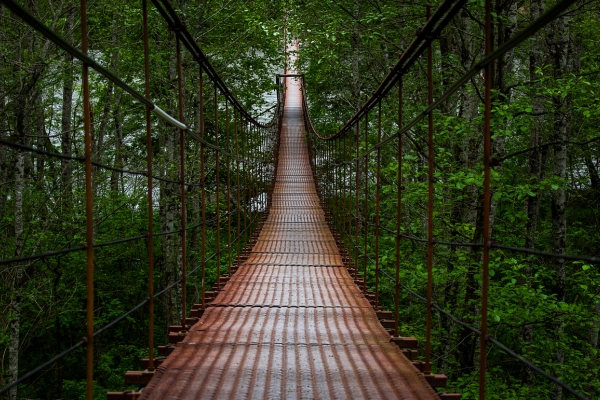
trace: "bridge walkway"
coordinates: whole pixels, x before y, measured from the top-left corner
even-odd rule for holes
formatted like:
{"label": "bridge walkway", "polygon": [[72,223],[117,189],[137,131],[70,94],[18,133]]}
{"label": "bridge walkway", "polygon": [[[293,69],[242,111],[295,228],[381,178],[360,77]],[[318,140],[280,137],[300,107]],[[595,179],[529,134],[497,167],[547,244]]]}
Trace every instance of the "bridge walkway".
{"label": "bridge walkway", "polygon": [[247,260],[242,264],[184,339],[160,367],[143,391],[142,399],[191,399],[318,398],[423,399],[439,398],[423,376],[390,340],[390,336],[380,324],[375,312],[344,266],[333,236],[326,222],[313,179],[305,137],[299,84],[292,78],[288,78],[276,180],[269,215],[262,228],[257,242]]}

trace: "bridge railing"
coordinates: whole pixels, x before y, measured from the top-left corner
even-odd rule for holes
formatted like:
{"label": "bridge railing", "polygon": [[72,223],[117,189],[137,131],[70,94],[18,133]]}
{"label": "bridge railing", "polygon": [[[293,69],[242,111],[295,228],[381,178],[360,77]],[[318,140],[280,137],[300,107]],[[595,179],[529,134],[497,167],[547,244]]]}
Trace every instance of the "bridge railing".
{"label": "bridge railing", "polygon": [[[456,80],[442,87],[443,91],[434,100],[433,43],[458,13],[466,7],[466,1],[445,0],[432,15],[428,7],[425,25],[417,31],[417,36],[372,95],[354,115],[335,133],[328,135],[318,132],[310,115],[310,95],[304,74],[297,75],[302,87],[305,122],[311,160],[322,198],[332,215],[333,227],[342,237],[349,256],[350,270],[366,295],[373,289],[375,310],[380,310],[382,305],[391,306],[382,301],[381,290],[393,292],[394,336],[404,334],[400,321],[402,296],[410,295],[425,303],[425,355],[421,367],[426,375],[432,374],[432,349],[435,311],[446,322],[441,325],[450,330],[449,323],[460,325],[466,334],[479,337],[479,343],[472,347],[474,357],[477,345],[479,356],[479,399],[485,399],[488,347],[489,343],[577,398],[586,398],[570,386],[501,343],[488,330],[488,296],[490,284],[490,258],[494,249],[559,260],[570,260],[597,264],[599,259],[595,257],[540,251],[530,248],[504,245],[493,241],[491,233],[492,175],[498,163],[497,154],[492,154],[493,63],[565,12],[574,1],[568,0],[559,1],[543,15],[493,49],[492,3],[485,1],[485,21],[482,28],[485,47],[485,55]],[[451,234],[449,239],[437,240],[436,235],[442,235],[445,214],[435,207],[447,197],[443,186],[448,177],[441,173],[435,157],[445,149],[439,149],[434,130],[434,113],[468,83],[481,76],[484,82],[481,95],[483,104],[482,135],[475,140],[482,141],[480,170],[475,175],[481,182],[471,194],[477,205],[481,242],[474,243],[452,240],[462,235]],[[480,265],[469,270],[469,284],[474,288],[469,300],[480,316],[466,321],[447,312],[434,301],[436,254],[445,261],[449,255],[439,250],[440,246],[461,254],[462,260],[453,258],[447,262]],[[404,80],[406,76],[427,81],[426,99],[420,112],[413,112],[408,122],[405,117]],[[424,269],[406,263],[416,259],[408,255],[422,244],[426,260]],[[426,293],[417,293],[415,275],[426,279]],[[421,76],[411,68],[418,61],[426,72],[426,77]],[[437,298],[458,295],[439,288]],[[408,226],[416,219],[422,221],[422,227]],[[418,88],[411,92],[411,103],[418,97]],[[425,238],[407,233],[424,231]],[[412,272],[411,281],[407,281],[409,268]]]}
{"label": "bridge railing", "polygon": [[[95,60],[88,51],[88,20],[85,0],[81,1],[81,48],[77,48],[45,25],[14,0],[1,0],[13,15],[32,28],[48,43],[55,46],[81,63],[81,83],[84,156],[74,156],[26,144],[17,135],[15,140],[0,139],[0,145],[13,150],[21,160],[28,155],[71,162],[84,181],[81,190],[85,198],[74,202],[85,205],[85,239],[81,245],[68,246],[77,239],[68,240],[60,249],[39,252],[38,247],[23,246],[13,257],[0,260],[0,265],[23,269],[41,261],[83,251],[87,258],[80,272],[86,276],[86,333],[82,340],[20,377],[13,371],[12,382],[0,389],[0,394],[11,390],[79,348],[87,348],[87,398],[91,400],[94,377],[94,339],[143,308],[147,306],[148,342],[148,372],[155,369],[155,300],[168,294],[168,315],[178,315],[181,334],[186,332],[191,299],[187,292],[189,277],[199,274],[193,286],[200,289],[200,308],[205,306],[209,282],[216,282],[218,290],[221,277],[228,274],[232,265],[238,261],[260,218],[268,208],[271,200],[270,188],[275,175],[278,142],[284,103],[281,84],[277,88],[277,99],[270,122],[265,123],[250,114],[232,93],[188,31],[168,0],[152,0],[153,6],[169,29],[175,33],[175,47],[171,49],[175,63],[177,87],[175,100],[171,101],[173,115],[163,110],[153,101],[152,82],[158,78],[151,66],[149,39],[149,13],[147,1],[142,1],[139,22],[143,36],[144,70],[138,81],[143,81],[144,94]],[[110,164],[98,162],[93,147],[94,124],[91,109],[91,87],[90,70],[126,93],[145,110],[145,118],[133,128],[139,137],[144,137],[146,154],[137,161],[145,160],[145,169],[126,169],[121,161]],[[112,246],[140,242],[147,253],[147,298],[97,330],[94,320],[97,313],[94,295],[96,290],[94,270],[102,260],[94,251]],[[94,203],[100,198],[96,184],[103,171],[136,178],[149,178],[142,193],[146,199],[147,233],[105,241],[97,241],[99,223]],[[171,260],[163,253],[161,262],[172,264],[173,274],[166,287],[156,290],[155,273],[155,238],[168,239],[175,249]],[[172,218],[167,225],[172,228],[159,232],[154,226],[158,206],[168,208],[179,220]],[[184,99],[189,99],[189,79],[194,83],[197,103],[186,105]],[[164,143],[174,148],[171,159],[160,155]],[[194,60],[184,68],[181,55],[184,51]],[[156,181],[169,195],[156,198]],[[127,269],[128,260],[116,258],[120,270]],[[209,262],[213,263],[214,275],[207,276]],[[123,191],[134,185],[121,184]],[[190,204],[197,206],[193,213],[189,211]]]}

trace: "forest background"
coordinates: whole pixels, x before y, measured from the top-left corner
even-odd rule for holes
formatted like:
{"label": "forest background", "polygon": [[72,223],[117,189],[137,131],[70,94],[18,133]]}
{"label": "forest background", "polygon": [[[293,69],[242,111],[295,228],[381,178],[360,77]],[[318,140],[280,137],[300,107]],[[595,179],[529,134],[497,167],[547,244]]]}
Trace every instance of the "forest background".
{"label": "forest background", "polygon": [[[563,15],[496,62],[494,69],[493,142],[493,241],[506,245],[559,253],[599,256],[599,139],[600,5],[594,1],[578,1]],[[172,3],[185,18],[186,26],[239,100],[255,115],[270,108],[264,94],[274,91],[274,72],[284,65],[284,38],[299,38],[298,70],[305,73],[311,115],[320,133],[333,134],[374,90],[425,21],[425,1],[350,1],[200,1],[180,0]],[[597,264],[494,250],[491,264],[490,315],[492,334],[511,348],[592,398],[599,395],[598,336],[600,325],[600,272]],[[0,4],[0,139],[65,155],[82,155],[83,121],[80,63],[37,34]],[[85,255],[72,254],[0,267],[0,385],[6,383],[77,342],[85,333]],[[0,257],[4,259],[80,245],[85,226],[83,165],[0,145]],[[477,75],[435,112],[436,164],[435,239],[457,242],[481,242],[483,77]],[[107,80],[91,74],[94,161],[124,169],[145,169],[145,135],[142,106]],[[91,56],[143,93],[143,49],[141,41],[141,2],[89,1],[88,5]],[[142,241],[96,251],[96,326],[100,327],[145,298],[147,269],[146,242]],[[94,170],[96,241],[103,242],[146,233],[145,178],[98,168]],[[476,326],[479,320],[480,251],[462,246],[436,246],[434,299],[438,305],[460,319]],[[147,355],[147,312],[143,308],[96,340],[95,397],[104,398],[106,390],[124,390],[123,373],[139,368],[139,359]],[[483,55],[483,3],[472,0],[434,43],[435,98]],[[477,397],[478,338],[440,315],[435,315],[433,337],[434,371],[450,376],[450,391],[461,392],[466,399]],[[427,125],[418,125],[404,137],[402,233],[426,237],[427,160],[424,154]],[[488,398],[570,398],[560,390],[496,349],[489,349]],[[85,392],[85,349],[79,349],[18,389],[18,398],[81,398]],[[152,98],[172,115],[176,115],[177,84],[174,57],[175,38],[155,11],[151,11]],[[498,0],[494,3],[495,45],[500,45],[555,3],[547,0]],[[77,47],[81,44],[78,2],[29,0],[21,2],[31,13]],[[426,292],[426,248],[420,243],[402,241],[402,283],[418,293]],[[382,151],[382,224],[393,230],[396,216],[396,144],[391,144]],[[155,169],[163,176],[177,178],[178,143],[172,127],[156,122]],[[155,224],[162,232],[177,229],[180,214],[177,185],[162,182],[156,186]],[[405,121],[423,110],[427,100],[424,59],[404,78]],[[178,279],[178,241],[165,236],[157,241],[157,290]],[[401,334],[424,338],[424,306],[404,291],[401,298]],[[191,57],[183,52],[185,120],[198,121],[197,70]],[[166,342],[167,326],[177,321],[178,291],[172,291],[157,304],[157,342]],[[382,234],[379,257],[383,270],[393,272],[395,259],[394,235]],[[392,95],[384,102],[382,126],[385,136],[397,129],[397,102]],[[238,204],[234,199],[221,197],[220,209],[251,209],[259,194],[253,193]],[[199,221],[198,188],[188,187],[188,224]],[[388,309],[393,308],[393,283],[382,278],[381,303]],[[188,240],[190,263],[199,262],[198,235],[191,233]],[[190,144],[187,171],[198,174],[198,146]],[[209,181],[226,183],[223,173],[216,177],[214,153],[207,159]],[[194,277],[189,281],[190,304],[198,301],[200,281]],[[209,211],[207,221],[216,213],[214,187],[209,187]],[[216,263],[208,262],[208,287],[216,280]],[[214,228],[208,232],[208,254],[216,248]],[[360,148],[377,143],[376,128]],[[332,187],[331,175],[321,174],[323,188]],[[368,283],[373,287],[375,270],[370,261]],[[369,193],[375,193],[375,179],[368,179]],[[205,113],[214,113],[214,103],[206,102]],[[332,210],[345,218],[350,214],[340,207]],[[223,135],[224,128],[213,129],[209,135]],[[347,198],[339,193],[337,204],[346,204]],[[213,88],[207,85],[205,98],[211,98]]]}

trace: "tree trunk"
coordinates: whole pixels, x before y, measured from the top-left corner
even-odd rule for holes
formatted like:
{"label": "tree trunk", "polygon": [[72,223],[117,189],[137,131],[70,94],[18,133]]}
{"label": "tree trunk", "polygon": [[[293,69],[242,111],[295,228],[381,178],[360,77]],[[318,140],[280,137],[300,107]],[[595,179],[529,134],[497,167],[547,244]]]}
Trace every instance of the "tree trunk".
{"label": "tree trunk", "polygon": [[[553,147],[554,158],[553,163],[553,175],[563,181],[567,179],[567,145],[570,116],[569,105],[571,96],[556,95],[551,99],[554,107],[553,124],[553,139],[556,143]],[[569,32],[569,16],[565,15],[555,20],[552,24],[550,30],[551,53],[554,64],[554,76],[560,86],[561,78],[565,75],[568,64]],[[552,222],[552,253],[565,253],[566,229],[566,216],[567,194],[561,183],[559,189],[553,191],[551,200]],[[561,258],[553,258],[553,266],[556,282],[553,289],[557,301],[565,301],[565,260]],[[564,364],[564,351],[560,346],[563,331],[561,318],[554,323],[554,330],[556,337],[557,348],[552,357],[554,362],[560,365]],[[552,394],[552,400],[562,400],[562,387],[555,385]]]}
{"label": "tree trunk", "polygon": [[360,15],[359,0],[354,0],[354,15],[352,41],[353,58],[352,59],[352,97],[355,104],[355,108],[358,110],[361,104],[360,93],[361,89],[360,84],[360,72],[359,68],[360,64],[360,48],[359,50],[360,42],[359,17]]}
{"label": "tree trunk", "polygon": [[[38,149],[45,150],[46,145],[49,141],[45,126],[44,110],[41,91],[35,97],[35,114],[36,122],[35,120],[36,130],[36,146]],[[35,172],[34,179],[39,182],[44,178],[45,160],[45,156],[40,154],[35,156]]]}
{"label": "tree trunk", "polygon": [[[123,130],[121,112],[121,104],[120,100],[122,91],[118,90],[115,99],[115,107],[113,113],[113,118],[115,126],[115,150],[114,167],[123,169],[123,157],[122,153],[123,141]],[[111,174],[111,190],[115,195],[119,190],[119,185],[122,179],[122,172],[112,171]]]}
{"label": "tree trunk", "polygon": [[[586,352],[587,357],[591,360],[588,363],[590,370],[592,370],[597,364],[598,359],[596,350],[598,347],[598,341],[600,326],[600,319],[598,318],[600,314],[600,299],[595,304],[592,313],[592,319],[593,321],[588,333],[588,342],[589,346]],[[591,383],[585,386],[585,391],[589,394],[589,398],[595,398],[596,393],[594,387]],[[591,376],[589,380],[594,380],[596,376]],[[600,291],[600,288],[597,289]]]}
{"label": "tree trunk", "polygon": [[[7,182],[13,174],[13,164],[10,158],[10,150],[5,146],[0,146],[0,182]],[[7,129],[8,130],[5,101],[5,89],[3,80],[0,80],[0,93],[2,96],[0,99],[0,139],[8,139]],[[9,194],[8,190],[4,191],[0,191],[0,220],[2,220],[4,215],[4,210]],[[1,56],[0,58],[0,67],[3,72],[5,70]]]}
{"label": "tree trunk", "polygon": [[[455,151],[459,161],[460,168],[473,171],[480,161],[481,147],[480,135],[474,133],[482,128],[471,122],[478,116],[480,100],[475,90],[462,90],[460,97],[459,117],[465,120],[468,128],[462,138],[457,139]],[[478,189],[476,185],[469,185],[463,189],[465,201],[455,211],[460,221],[471,225],[475,227],[474,241],[480,240],[482,229],[482,212],[483,197],[478,194]],[[481,252],[476,249],[469,249],[471,262],[469,262],[464,291],[463,309],[468,322],[476,321],[480,312],[478,308],[471,305],[477,297],[476,290],[478,286],[476,282],[475,276],[479,271],[478,263],[481,258]],[[473,370],[475,353],[479,341],[466,329],[457,327],[458,342],[456,358],[458,359],[460,367],[460,374],[468,374]],[[474,49],[471,33],[472,29],[472,21],[468,15],[463,14],[456,20],[459,27],[460,44],[456,50],[460,55],[461,64],[465,71],[471,68]]]}
{"label": "tree trunk", "polygon": [[[21,262],[14,266],[14,270],[10,308],[12,315],[10,320],[9,355],[9,371],[12,382],[18,378],[20,331],[20,317],[22,298],[22,289],[24,266]],[[22,255],[24,246],[23,227],[23,193],[25,186],[25,156],[22,151],[16,150],[14,158],[15,171],[14,176],[14,240],[15,246],[14,257],[19,257]],[[25,119],[26,113],[27,95],[29,91],[24,86],[14,99],[15,125],[16,131],[14,137],[15,142],[22,144],[26,135]],[[9,400],[16,400],[17,396],[17,385],[10,390],[9,395]]]}
{"label": "tree trunk", "polygon": [[[61,119],[61,148],[63,155],[72,156],[72,107],[74,78],[73,73],[73,57],[65,52],[63,64],[64,71],[63,80],[62,112]],[[63,210],[67,211],[72,209],[73,184],[72,180],[73,176],[73,171],[72,160],[61,159],[62,175],[62,181],[64,201],[64,206]],[[73,40],[74,8],[70,7],[67,12],[65,26],[65,39],[71,44]]]}
{"label": "tree trunk", "polygon": [[[161,187],[161,226],[164,231],[171,231],[177,228],[180,219],[180,207],[179,184],[165,183]],[[170,285],[179,279],[180,272],[179,263],[179,236],[172,234],[163,237],[162,243],[164,262],[164,283]],[[164,142],[165,154],[164,158],[165,166],[165,173],[170,179],[179,180],[177,164],[179,152],[178,141],[179,137],[178,130],[167,126]],[[181,320],[180,311],[181,286],[176,286],[169,292],[165,318],[171,325]],[[176,59],[172,52],[170,59],[168,73],[170,82],[177,82]],[[177,108],[172,99],[177,97],[176,92],[172,92],[174,96],[170,96],[169,109],[170,115],[177,115]],[[176,91],[176,86],[172,85],[171,90]],[[172,34],[171,41],[175,38]]]}
{"label": "tree trunk", "polygon": [[[10,307],[12,314],[10,325],[9,362],[9,370],[12,381],[18,379],[19,373],[18,369],[19,361],[20,312],[22,297],[21,289],[23,277],[23,264],[18,263],[15,268],[15,274],[13,280],[13,293]],[[24,245],[23,232],[23,193],[25,176],[24,157],[22,151],[17,151],[15,157],[15,196],[14,223],[15,245],[15,257],[21,257]],[[17,385],[9,391],[9,400],[17,400]]]}
{"label": "tree trunk", "polygon": [[586,169],[587,167],[590,178],[590,185],[591,189],[594,193],[595,194],[600,188],[600,175],[598,174],[598,170],[591,157],[590,158],[589,156],[585,158]]}
{"label": "tree trunk", "polygon": [[[536,233],[538,228],[541,199],[541,192],[536,187],[544,177],[544,166],[547,152],[546,148],[540,149],[544,141],[543,135],[544,125],[545,98],[542,93],[539,70],[543,65],[543,54],[542,49],[543,43],[541,32],[537,32],[532,38],[529,61],[529,70],[530,74],[533,122],[529,145],[533,149],[529,157],[529,174],[534,195],[527,198],[525,208],[527,219],[525,235],[525,248],[535,249]],[[545,12],[545,0],[531,0],[531,21],[535,21],[539,16]],[[526,324],[521,331],[522,342],[531,345],[533,341],[533,324]],[[532,384],[535,373],[529,368],[524,367],[523,372],[523,379],[526,384]],[[530,262],[524,271],[525,279],[531,277],[533,273],[532,265]]]}

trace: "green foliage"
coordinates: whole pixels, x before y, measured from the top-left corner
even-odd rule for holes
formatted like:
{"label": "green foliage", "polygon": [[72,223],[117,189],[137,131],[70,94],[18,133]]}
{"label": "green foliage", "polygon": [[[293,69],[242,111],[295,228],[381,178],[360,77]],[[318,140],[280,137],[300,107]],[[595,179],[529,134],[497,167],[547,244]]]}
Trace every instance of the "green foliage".
{"label": "green foliage", "polygon": [[[65,58],[65,53],[19,20],[5,6],[0,11],[0,138],[55,153],[66,153],[80,158],[84,147],[81,64]],[[179,1],[176,6],[187,27],[237,99],[253,115],[268,111],[260,118],[266,121],[273,116],[272,103],[265,94],[273,93],[273,75],[283,66],[283,9],[279,0],[252,1],[231,1],[224,3]],[[11,305],[20,292],[20,375],[30,370],[80,341],[86,330],[86,253],[78,251],[16,265],[4,265],[0,273],[0,304],[6,312],[0,314],[0,352],[8,354],[10,322],[15,318]],[[83,164],[24,152],[25,168],[22,214],[15,198],[16,150],[0,145],[0,259],[81,246],[85,240],[85,184]],[[93,161],[128,171],[146,171],[146,135],[143,105],[91,69],[90,76]],[[144,93],[144,62],[141,1],[131,2],[88,1],[89,55],[140,93]],[[148,239],[144,238],[94,249],[94,328],[99,329],[148,298]],[[93,176],[95,244],[144,235],[148,232],[146,177],[94,167]],[[265,189],[249,190],[266,173],[255,165],[239,165],[222,155],[220,175],[216,175],[214,150],[206,150],[206,255],[216,252],[216,181],[220,182],[221,250],[227,243],[228,224],[224,214],[230,206],[233,239],[261,213],[252,205]],[[123,375],[128,370],[138,370],[140,359],[148,356],[148,311],[145,305],[95,339],[94,397],[104,399],[107,391],[125,390]],[[154,179],[154,232],[175,232],[155,238],[155,293],[181,278],[177,250],[180,245],[179,185]],[[151,100],[171,115],[177,115],[177,78],[175,64],[175,36],[149,1]],[[248,132],[240,119],[235,125],[233,107],[229,104],[226,127],[224,97],[219,93],[217,113],[220,124],[215,128],[214,86],[204,74],[205,129],[206,139],[224,146],[243,157],[270,162],[271,152],[258,152],[258,132]],[[78,349],[26,384],[19,385],[19,397],[80,399],[85,391],[85,349]],[[189,135],[185,144],[186,155],[187,205],[188,272],[201,264],[200,161],[201,145]],[[81,45],[79,3],[70,1],[35,1],[28,10],[76,47]],[[179,177],[179,151],[178,132],[152,116],[153,175],[177,181]],[[184,120],[198,135],[198,65],[183,48]],[[155,344],[165,344],[167,326],[179,323],[180,290],[176,287],[157,298],[155,305]],[[204,283],[199,268],[188,281],[188,307],[200,301],[202,284],[209,291],[217,278],[216,257],[207,262]],[[7,355],[0,368],[0,386],[10,382]],[[18,213],[25,220],[25,233],[18,239],[14,233]],[[62,99],[69,82],[73,87],[70,115]],[[226,270],[230,255],[225,249],[220,260],[221,273]],[[248,232],[240,238],[242,249],[249,238]],[[226,194],[228,169],[232,191]],[[237,257],[237,244],[232,245],[231,258]],[[17,281],[19,267],[24,270],[22,282]],[[241,224],[237,225],[237,211],[242,209]],[[239,188],[242,197],[238,204],[236,192]],[[18,250],[18,240],[23,240],[23,250]],[[65,131],[63,113],[69,128]]]}
{"label": "green foliage", "polygon": [[[580,3],[569,16],[568,60],[565,69],[557,70],[552,24],[495,63],[491,124],[493,161],[492,176],[493,243],[516,247],[530,246],[539,251],[598,256],[598,167],[600,159],[597,130],[600,56],[597,6]],[[599,324],[600,279],[598,265],[574,261],[565,261],[564,296],[559,289],[562,277],[554,259],[494,248],[490,263],[489,332],[501,342],[581,392],[596,397],[600,389],[597,335]],[[320,162],[317,176],[334,216],[334,222],[356,264],[362,265],[366,250],[368,261],[367,281],[371,290],[375,290],[375,258],[383,272],[379,275],[380,304],[390,311],[394,306],[395,247],[396,218],[401,218],[403,235],[427,238],[427,122],[426,118],[404,134],[402,160],[401,215],[397,216],[397,139],[381,148],[381,173],[377,182],[375,151],[369,156],[368,195],[365,199],[364,158],[358,163],[342,163],[365,151],[366,118],[361,119],[358,140],[355,129],[333,144],[311,140],[318,153],[327,150],[333,159]],[[300,15],[322,15],[315,24],[299,16],[295,26],[300,39],[299,66],[306,74],[310,113],[320,134],[332,135],[378,85],[424,22],[425,6],[419,2],[392,8],[385,2],[358,2],[345,5],[299,0]],[[483,171],[482,154],[483,110],[483,76],[476,76],[434,112],[434,239],[441,242],[481,243]],[[480,322],[481,286],[481,250],[470,247],[440,244],[434,246],[433,301],[462,321],[478,328]],[[471,1],[467,13],[458,16],[434,43],[434,98],[445,92],[461,74],[482,57],[483,2]],[[479,343],[473,335],[434,310],[432,333],[432,360],[435,371],[449,375],[450,387],[444,390],[460,392],[464,398],[478,398]],[[493,346],[488,345],[487,398],[556,398],[551,384]],[[427,292],[426,243],[403,238],[400,245],[400,282],[424,297]],[[426,59],[422,58],[403,78],[403,124],[408,123],[427,106],[425,71]],[[419,355],[424,356],[425,304],[402,289],[400,293],[400,335],[420,338]],[[498,44],[510,37],[512,25],[521,30],[531,21],[530,2],[505,2],[493,11]],[[384,139],[398,131],[398,98],[393,89],[381,103],[382,135]],[[566,247],[556,250],[557,210],[554,201],[564,192],[566,197]],[[372,146],[378,142],[377,107],[369,115],[367,143]],[[375,253],[375,203],[378,188],[380,204],[379,254]],[[567,143],[557,141],[555,121],[568,120]],[[563,143],[567,149],[568,158],[563,175],[554,157]],[[364,216],[366,206],[369,220],[366,244],[363,223],[357,236],[354,214]],[[337,27],[336,41],[345,36],[345,45],[336,46],[326,29],[316,29],[316,23]],[[540,50],[539,64],[530,67],[534,50]],[[359,205],[355,204],[357,167]],[[537,156],[539,171],[531,172]]]}

